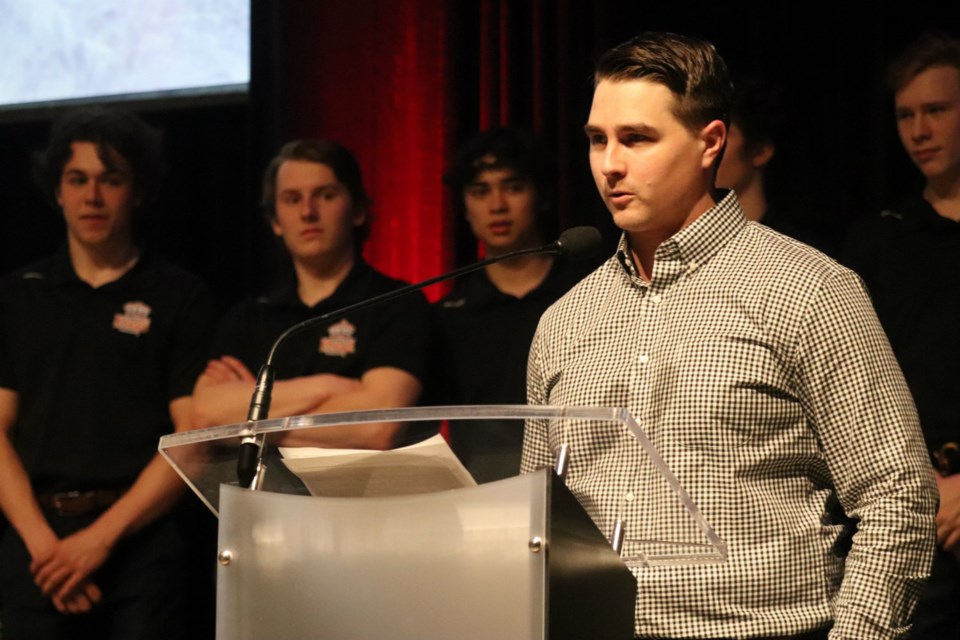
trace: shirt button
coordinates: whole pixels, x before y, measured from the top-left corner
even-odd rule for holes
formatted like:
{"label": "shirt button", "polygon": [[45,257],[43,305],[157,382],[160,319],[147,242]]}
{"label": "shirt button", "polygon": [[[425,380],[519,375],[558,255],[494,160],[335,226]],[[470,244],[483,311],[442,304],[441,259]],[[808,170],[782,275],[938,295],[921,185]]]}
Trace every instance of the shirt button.
{"label": "shirt button", "polygon": [[627,502],[632,502],[634,501],[636,497],[634,493],[633,492],[629,492],[624,496],[624,500]]}
{"label": "shirt button", "polygon": [[641,364],[646,364],[649,360],[649,355],[647,354],[641,354],[638,359]]}
{"label": "shirt button", "polygon": [[659,294],[655,294],[651,296],[651,301],[655,304],[659,304],[661,301],[661,295]]}

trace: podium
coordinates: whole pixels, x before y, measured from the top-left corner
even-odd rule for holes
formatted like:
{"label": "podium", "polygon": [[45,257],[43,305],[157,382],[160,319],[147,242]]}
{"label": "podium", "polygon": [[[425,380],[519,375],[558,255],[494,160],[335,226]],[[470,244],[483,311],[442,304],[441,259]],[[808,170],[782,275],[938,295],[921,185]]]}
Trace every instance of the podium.
{"label": "podium", "polygon": [[[629,414],[621,409],[586,407],[508,406],[427,407],[302,416],[225,426],[164,436],[158,449],[219,520],[217,591],[217,639],[232,640],[283,638],[430,640],[632,638],[637,585],[632,573],[663,565],[725,561],[726,549]],[[345,455],[321,460],[324,472],[311,480],[291,471],[294,452],[272,444],[283,432],[388,422],[405,423],[411,431],[441,424],[481,424],[485,420],[516,421],[518,427],[532,419],[614,424],[639,441],[647,459],[638,472],[638,491],[673,495],[672,508],[650,517],[685,523],[688,533],[682,540],[643,539],[643,524],[602,532],[555,472],[549,468],[479,485],[409,493],[403,488],[418,486],[412,475],[420,470],[441,478],[449,461],[435,457],[411,458],[420,449]],[[265,468],[256,491],[237,487],[236,460],[241,437],[263,434]],[[621,556],[610,542],[625,531],[628,554]],[[373,495],[356,491],[358,477],[361,487],[374,487]],[[325,485],[335,492],[323,496]],[[577,452],[563,452],[574,460]]]}

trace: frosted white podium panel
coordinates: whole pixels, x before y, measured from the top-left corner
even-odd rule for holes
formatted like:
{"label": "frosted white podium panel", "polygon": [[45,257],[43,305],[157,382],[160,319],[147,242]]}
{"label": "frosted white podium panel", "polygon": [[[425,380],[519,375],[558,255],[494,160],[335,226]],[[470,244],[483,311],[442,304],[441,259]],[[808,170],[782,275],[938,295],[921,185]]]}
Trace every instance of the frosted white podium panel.
{"label": "frosted white podium panel", "polygon": [[[629,571],[583,514],[558,513],[551,509],[549,469],[464,490],[379,499],[306,498],[225,488],[221,500],[220,568],[218,577],[217,636],[224,639],[307,638],[366,639],[375,638],[488,640],[492,638],[631,638],[636,585]],[[561,567],[550,568],[555,561],[578,567],[564,579]],[[556,612],[552,622],[544,612]]]}
{"label": "frosted white podium panel", "polygon": [[[461,406],[416,408],[302,416],[226,426],[162,437],[159,450],[198,496],[220,517],[217,598],[217,636],[220,640],[321,638],[410,640],[494,638],[544,640],[632,637],[636,588],[633,573],[651,566],[725,561],[725,547],[629,414],[621,409],[586,407]],[[529,420],[576,421],[576,428],[622,429],[625,436],[634,438],[639,452],[635,496],[658,506],[636,522],[595,522],[551,468],[477,485],[438,436],[388,452],[335,451],[283,445],[326,428],[348,428],[383,422],[404,423],[409,433],[427,434],[445,425],[479,425],[488,420],[525,422]],[[263,464],[256,491],[237,487],[237,454],[242,438],[263,438]],[[576,464],[576,451],[564,451],[568,464]],[[622,541],[623,558],[610,544]]]}

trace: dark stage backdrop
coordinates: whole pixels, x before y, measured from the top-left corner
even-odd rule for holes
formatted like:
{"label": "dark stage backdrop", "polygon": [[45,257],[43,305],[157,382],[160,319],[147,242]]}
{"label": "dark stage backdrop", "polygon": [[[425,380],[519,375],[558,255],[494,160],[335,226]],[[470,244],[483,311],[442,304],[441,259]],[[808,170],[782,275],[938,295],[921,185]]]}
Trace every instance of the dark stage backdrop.
{"label": "dark stage backdrop", "polygon": [[[360,159],[374,200],[374,230],[365,252],[369,261],[389,274],[418,281],[475,258],[477,249],[440,179],[456,147],[477,130],[499,124],[526,126],[540,134],[556,165],[558,229],[578,224],[597,224],[611,246],[617,235],[591,183],[582,128],[590,106],[592,65],[599,52],[644,29],[669,30],[712,39],[734,70],[776,78],[784,89],[786,126],[772,167],[771,186],[777,197],[797,203],[807,224],[837,239],[854,216],[876,211],[889,196],[917,186],[917,176],[896,141],[890,99],[881,86],[882,69],[889,56],[927,25],[957,30],[950,11],[915,6],[908,12],[884,4],[738,2],[734,3],[542,0],[253,0],[252,75],[250,101],[177,106],[138,105],[134,108],[165,131],[170,174],[160,211],[144,241],[205,277],[224,305],[269,283],[276,262],[272,242],[256,208],[261,170],[281,142],[296,137],[329,137],[350,146]],[[27,181],[27,154],[43,143],[50,114],[0,122],[0,199],[4,222],[0,236],[0,271],[6,272],[58,245],[63,229]]]}

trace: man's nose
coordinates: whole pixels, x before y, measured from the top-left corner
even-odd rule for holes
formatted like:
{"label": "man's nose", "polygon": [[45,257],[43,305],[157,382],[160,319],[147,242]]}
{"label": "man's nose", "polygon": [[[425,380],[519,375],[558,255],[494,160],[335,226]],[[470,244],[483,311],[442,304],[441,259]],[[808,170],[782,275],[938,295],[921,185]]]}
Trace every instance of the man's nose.
{"label": "man's nose", "polygon": [[920,113],[913,120],[911,134],[914,140],[922,140],[927,138],[930,134],[929,120],[924,114]]}
{"label": "man's nose", "polygon": [[495,212],[503,212],[507,210],[507,200],[505,190],[502,188],[498,187],[491,190],[491,210]]}
{"label": "man's nose", "polygon": [[301,203],[300,214],[302,219],[309,220],[319,218],[319,202],[318,198],[313,197],[303,198]]}
{"label": "man's nose", "polygon": [[625,172],[625,167],[622,155],[622,147],[614,142],[608,145],[604,151],[603,159],[601,169],[602,174],[609,180],[615,180],[623,176]]}
{"label": "man's nose", "polygon": [[98,180],[92,179],[86,183],[86,189],[84,194],[85,198],[88,202],[102,202],[102,191],[101,186]]}

